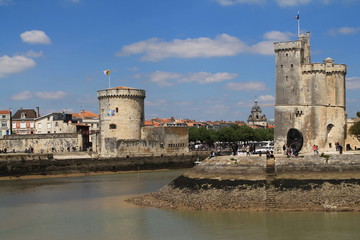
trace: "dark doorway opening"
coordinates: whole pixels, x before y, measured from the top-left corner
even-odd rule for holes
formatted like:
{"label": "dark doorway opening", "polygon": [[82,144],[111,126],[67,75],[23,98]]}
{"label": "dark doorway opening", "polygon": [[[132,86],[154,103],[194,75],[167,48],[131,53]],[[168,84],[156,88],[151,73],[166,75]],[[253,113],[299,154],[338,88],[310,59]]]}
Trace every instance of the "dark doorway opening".
{"label": "dark doorway opening", "polygon": [[290,147],[294,147],[296,152],[298,153],[302,149],[303,143],[303,136],[301,132],[298,129],[292,128],[288,131],[287,136],[287,146]]}

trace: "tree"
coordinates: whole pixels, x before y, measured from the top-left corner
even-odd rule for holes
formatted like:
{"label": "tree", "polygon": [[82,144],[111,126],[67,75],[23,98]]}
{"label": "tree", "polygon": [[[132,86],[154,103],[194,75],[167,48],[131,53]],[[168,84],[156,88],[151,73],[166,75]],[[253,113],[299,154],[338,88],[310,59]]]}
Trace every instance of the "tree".
{"label": "tree", "polygon": [[349,133],[354,136],[358,138],[360,141],[360,121],[359,121],[355,123],[354,124],[354,125],[349,128]]}

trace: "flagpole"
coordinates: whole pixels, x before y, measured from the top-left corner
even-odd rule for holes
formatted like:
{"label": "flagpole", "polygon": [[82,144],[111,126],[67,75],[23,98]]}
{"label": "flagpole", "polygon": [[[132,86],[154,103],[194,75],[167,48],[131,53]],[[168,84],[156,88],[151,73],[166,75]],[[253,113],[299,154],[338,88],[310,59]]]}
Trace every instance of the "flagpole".
{"label": "flagpole", "polygon": [[110,90],[110,75],[108,75],[109,87]]}
{"label": "flagpole", "polygon": [[297,17],[298,27],[298,37],[300,37],[300,23],[299,10],[298,13]]}

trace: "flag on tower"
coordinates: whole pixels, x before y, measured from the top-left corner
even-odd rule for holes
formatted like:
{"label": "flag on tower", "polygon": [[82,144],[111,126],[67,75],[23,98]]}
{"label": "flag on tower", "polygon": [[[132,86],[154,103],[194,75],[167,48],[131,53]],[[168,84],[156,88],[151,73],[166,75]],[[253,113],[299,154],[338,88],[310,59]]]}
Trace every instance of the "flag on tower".
{"label": "flag on tower", "polygon": [[299,12],[295,18],[294,16],[294,19],[299,20],[300,16],[299,18]]}
{"label": "flag on tower", "polygon": [[110,70],[105,70],[104,73],[105,75],[110,76]]}

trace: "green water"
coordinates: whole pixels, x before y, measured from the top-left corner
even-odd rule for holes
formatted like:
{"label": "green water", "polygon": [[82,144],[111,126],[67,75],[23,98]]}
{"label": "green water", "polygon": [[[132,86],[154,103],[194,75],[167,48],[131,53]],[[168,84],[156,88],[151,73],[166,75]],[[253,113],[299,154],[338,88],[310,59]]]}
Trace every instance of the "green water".
{"label": "green water", "polygon": [[118,239],[135,240],[184,239],[188,240],[229,239],[252,240],[282,239],[286,240],[305,239],[313,240],[324,239],[328,240],[351,239],[360,239],[360,213],[265,213],[261,212],[247,213],[215,211],[174,211],[151,208],[141,208],[124,202],[130,195],[155,191],[183,173],[183,171],[166,171],[164,172],[137,173],[67,178],[28,180],[6,181],[0,181],[0,240],[41,240],[74,239],[79,240]]}

